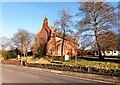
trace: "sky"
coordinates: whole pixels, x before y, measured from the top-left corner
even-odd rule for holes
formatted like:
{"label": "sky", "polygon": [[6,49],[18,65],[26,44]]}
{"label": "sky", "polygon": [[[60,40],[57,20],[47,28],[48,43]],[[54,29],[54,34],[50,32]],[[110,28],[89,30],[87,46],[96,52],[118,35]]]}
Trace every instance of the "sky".
{"label": "sky", "polygon": [[[50,25],[54,25],[55,20],[59,19],[58,18],[58,11],[62,9],[67,8],[73,16],[78,12],[78,8],[79,4],[76,2],[2,2],[1,4],[0,2],[1,9],[2,7],[2,12],[1,11],[0,16],[2,13],[2,21],[1,20],[0,18],[0,22],[2,22],[2,23],[2,27],[0,37],[2,36],[6,36],[6,37],[10,38],[12,37],[14,33],[16,33],[18,29],[22,28],[28,30],[30,32],[37,34],[38,32],[42,27],[44,17],[46,16],[50,19],[49,20]],[[115,5],[113,2],[112,5]]]}
{"label": "sky", "polygon": [[46,15],[49,19],[49,23],[52,25],[54,25],[55,20],[57,20],[58,16],[58,11],[62,9],[67,8],[74,16],[76,11],[77,11],[78,7],[79,4],[75,2],[60,2],[62,3],[56,2],[3,2],[2,5],[2,33],[1,35],[3,36],[12,37],[13,34],[16,33],[19,28],[23,28],[29,31],[29,32],[36,33],[42,28],[43,20]]}

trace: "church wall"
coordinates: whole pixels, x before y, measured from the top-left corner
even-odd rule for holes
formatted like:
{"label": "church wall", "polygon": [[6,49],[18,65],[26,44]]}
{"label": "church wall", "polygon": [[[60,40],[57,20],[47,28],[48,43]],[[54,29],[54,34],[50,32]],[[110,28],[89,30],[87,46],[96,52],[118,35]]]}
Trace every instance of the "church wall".
{"label": "church wall", "polygon": [[[54,41],[51,39],[53,39],[52,37],[48,43],[47,48],[48,53],[52,48],[52,51],[53,55],[57,56],[61,56],[61,47],[62,39],[58,37],[57,38],[56,36]],[[76,53],[78,52],[76,52],[78,49],[78,45],[65,40],[63,50],[63,55],[67,55],[67,54],[71,56],[73,56],[78,55]],[[53,42],[52,43],[52,41],[53,41]],[[55,44],[54,45],[54,43],[55,43]]]}
{"label": "church wall", "polygon": [[[51,55],[51,51],[52,51],[52,55],[57,56],[61,56],[61,50],[62,38],[58,37],[54,34],[54,32],[50,27],[48,24],[46,17],[44,20],[43,26],[41,30],[42,31],[39,31],[36,38],[36,41],[34,45],[35,52],[38,47],[39,47],[42,40],[43,39],[47,40],[46,41],[46,45],[47,43],[46,48],[46,55]],[[78,48],[78,45],[72,42],[65,40],[64,45],[63,51],[63,55],[67,55],[67,54],[71,56],[75,56],[77,52]]]}

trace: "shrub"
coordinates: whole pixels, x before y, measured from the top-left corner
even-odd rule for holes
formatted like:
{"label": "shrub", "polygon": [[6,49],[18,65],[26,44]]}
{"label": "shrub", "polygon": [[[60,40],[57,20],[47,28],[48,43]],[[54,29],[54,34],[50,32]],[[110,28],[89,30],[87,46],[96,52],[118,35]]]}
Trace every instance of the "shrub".
{"label": "shrub", "polygon": [[8,52],[3,50],[2,51],[2,56],[5,60],[9,59],[7,57]]}
{"label": "shrub", "polygon": [[16,57],[18,56],[10,52],[8,52],[6,56],[7,56],[7,60],[8,59],[18,58]]}
{"label": "shrub", "polygon": [[41,59],[44,55],[44,52],[41,51],[35,54],[35,58],[40,57]]}
{"label": "shrub", "polygon": [[40,56],[40,52],[39,52],[35,54],[35,58]]}
{"label": "shrub", "polygon": [[53,56],[53,60],[55,60],[60,61],[62,56]]}
{"label": "shrub", "polygon": [[18,56],[13,53],[3,50],[2,52],[2,56],[4,59],[5,60],[15,58]]}

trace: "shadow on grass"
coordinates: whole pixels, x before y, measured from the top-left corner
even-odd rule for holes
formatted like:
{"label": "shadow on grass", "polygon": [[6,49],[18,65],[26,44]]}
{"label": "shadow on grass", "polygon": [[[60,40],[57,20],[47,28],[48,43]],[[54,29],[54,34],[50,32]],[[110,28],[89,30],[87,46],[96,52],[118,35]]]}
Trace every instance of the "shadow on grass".
{"label": "shadow on grass", "polygon": [[103,59],[105,60],[100,60],[99,57],[78,57],[78,59],[82,59],[90,61],[96,61],[109,62],[119,63],[120,65],[120,57],[114,57],[112,56],[108,57],[108,56]]}

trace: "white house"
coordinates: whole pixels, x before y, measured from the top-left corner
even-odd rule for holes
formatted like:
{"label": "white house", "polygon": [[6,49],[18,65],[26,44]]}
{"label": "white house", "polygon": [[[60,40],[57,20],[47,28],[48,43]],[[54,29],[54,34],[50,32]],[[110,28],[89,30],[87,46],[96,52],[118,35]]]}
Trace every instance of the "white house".
{"label": "white house", "polygon": [[[120,51],[101,51],[102,55],[109,56],[119,56],[120,55]],[[95,56],[98,56],[100,54],[97,52],[95,52]]]}

